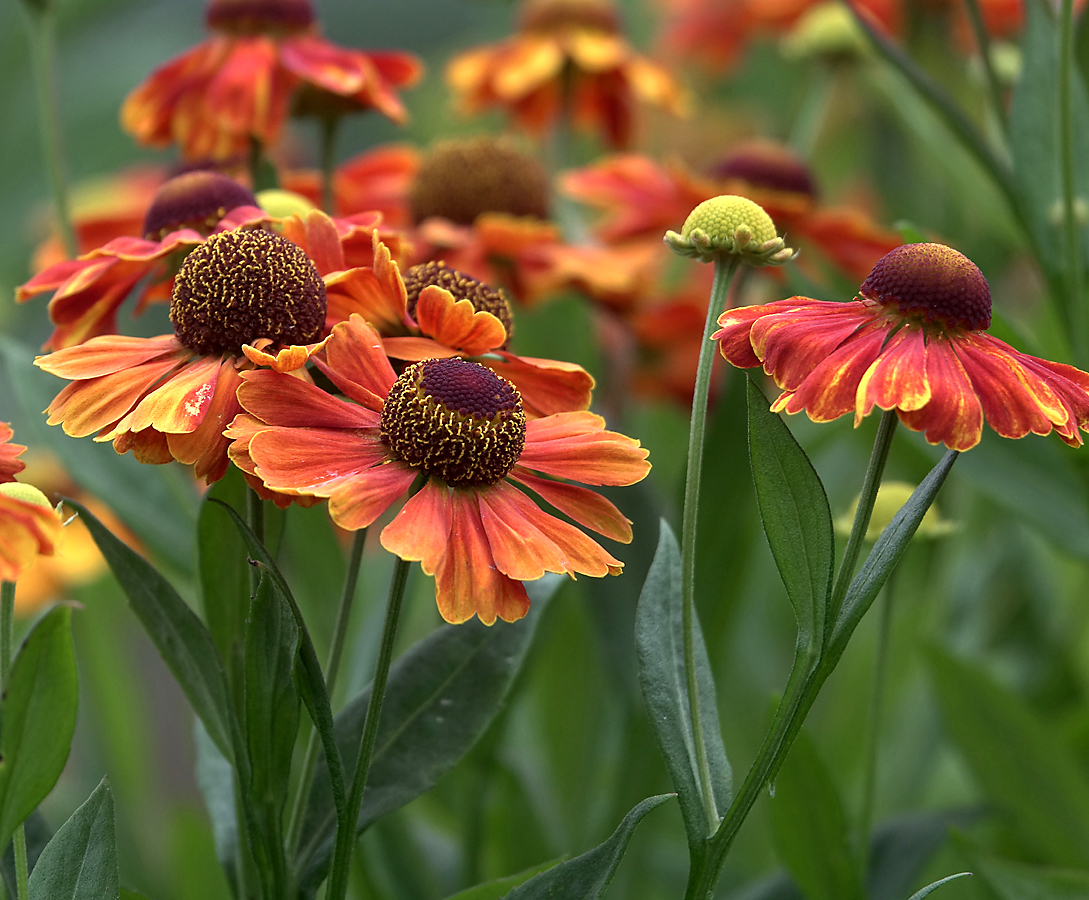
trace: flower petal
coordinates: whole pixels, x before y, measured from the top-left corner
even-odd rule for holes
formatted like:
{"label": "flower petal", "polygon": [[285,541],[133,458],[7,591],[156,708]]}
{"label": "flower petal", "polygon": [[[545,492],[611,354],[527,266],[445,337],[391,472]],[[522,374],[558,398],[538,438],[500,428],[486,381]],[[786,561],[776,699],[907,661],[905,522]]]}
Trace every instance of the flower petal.
{"label": "flower petal", "polygon": [[400,462],[390,462],[370,469],[351,479],[345,481],[330,497],[329,506],[330,515],[336,524],[347,530],[355,530],[369,526],[402,495],[408,490],[417,474],[416,470]]}
{"label": "flower petal", "polygon": [[507,339],[506,331],[500,320],[489,312],[477,311],[468,299],[456,301],[450,292],[434,285],[428,285],[420,292],[415,313],[415,317],[422,333],[449,347],[459,350],[470,356],[480,355],[502,345]]}
{"label": "flower petal", "polygon": [[[251,435],[248,445],[248,455],[254,466],[254,472],[271,489],[288,493],[299,493],[328,497],[348,482],[365,476],[371,469],[389,460],[389,452],[375,430],[367,432],[348,432],[315,427],[301,428],[268,427]],[[232,435],[239,433],[232,428]]]}
{"label": "flower petal", "polygon": [[314,357],[315,364],[350,398],[372,410],[380,411],[387,395],[397,377],[385,353],[378,333],[358,315],[354,315],[347,321],[337,325],[323,351]]}
{"label": "flower petal", "polygon": [[943,338],[930,337],[926,347],[926,378],[931,390],[931,396],[927,404],[918,410],[898,412],[899,419],[910,429],[925,432],[925,439],[932,444],[943,443],[951,449],[962,451],[975,446],[982,436],[983,411],[975,389],[951,343]]}
{"label": "flower petal", "polygon": [[495,352],[502,360],[487,359],[482,362],[502,377],[513,383],[520,392],[527,415],[541,417],[563,412],[587,409],[590,405],[594,380],[582,367],[575,364],[551,360],[516,356],[501,350]]}
{"label": "flower petal", "polygon": [[531,522],[529,508],[537,509],[525,494],[503,481],[496,484],[477,491],[477,499],[481,520],[496,568],[504,574],[519,581],[536,580],[548,572],[569,572],[571,567],[561,549]]}
{"label": "flower petal", "polygon": [[632,539],[631,523],[611,501],[593,491],[576,485],[540,478],[520,466],[516,466],[508,476],[531,489],[551,505],[582,525],[621,543],[630,543]]}
{"label": "flower petal", "polygon": [[243,383],[238,390],[239,401],[243,408],[264,421],[281,426],[356,429],[376,428],[380,419],[373,411],[342,400],[301,379],[267,370],[251,370],[241,374]]}
{"label": "flower petal", "polygon": [[649,471],[650,465],[646,460],[648,451],[640,447],[638,442],[621,434],[603,430],[604,420],[590,412],[567,412],[528,421],[525,446],[518,462],[523,466],[540,472],[589,484],[627,485],[641,480]]}
{"label": "flower petal", "polygon": [[898,409],[907,412],[918,410],[930,400],[931,392],[927,377],[926,358],[926,346],[923,329],[907,326],[900,329],[883,347],[877,359],[864,374],[857,389],[855,412],[855,426],[859,425],[863,417],[870,414],[875,404],[884,410]]}
{"label": "flower petal", "polygon": [[384,549],[406,560],[419,561],[424,572],[429,575],[434,575],[451,541],[451,529],[453,517],[450,488],[438,478],[429,478],[419,492],[409,499],[390,524],[385,527],[381,534],[381,543]]}

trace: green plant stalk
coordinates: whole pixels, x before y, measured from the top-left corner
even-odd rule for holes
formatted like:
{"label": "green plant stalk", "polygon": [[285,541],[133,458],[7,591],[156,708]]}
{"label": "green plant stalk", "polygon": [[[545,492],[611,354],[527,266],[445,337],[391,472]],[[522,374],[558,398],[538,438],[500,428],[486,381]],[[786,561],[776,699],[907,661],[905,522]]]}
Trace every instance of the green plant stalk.
{"label": "green plant stalk", "polygon": [[811,71],[807,90],[801,107],[791,129],[788,141],[789,145],[805,160],[811,159],[825,122],[834,94],[837,71],[833,63],[826,63],[822,61]]}
{"label": "green plant stalk", "polygon": [[1001,85],[994,68],[991,56],[991,44],[990,37],[986,30],[980,6],[979,0],[965,0],[969,21],[979,50],[990,101],[994,112],[1002,126],[1003,133],[1006,133],[1008,121]]}
{"label": "green plant stalk", "polygon": [[[251,530],[261,544],[265,544],[265,517],[264,502],[251,486],[246,493],[247,502],[246,506],[247,522]],[[250,568],[250,588],[251,596],[256,594],[260,580],[260,572],[254,567]]]}
{"label": "green plant stalk", "polygon": [[[14,582],[5,581],[0,584],[0,682],[6,690],[6,683],[13,661],[14,635],[14,610],[16,586]],[[28,882],[28,864],[24,825],[20,823],[16,829],[13,838],[18,900],[29,900]]]}
{"label": "green plant stalk", "polygon": [[[711,896],[728,852],[740,828],[759,795],[778,770],[824,682],[834,669],[850,636],[850,631],[840,640],[840,634],[826,625],[825,648],[838,641],[838,652],[806,655],[797,657],[784,695],[759,752],[723,820],[706,844],[706,853],[694,856],[684,900],[708,900]],[[895,411],[885,411],[881,418],[850,535],[831,596],[827,620],[834,623],[855,568],[862,539],[866,532],[897,422]]]}
{"label": "green plant stalk", "polygon": [[74,259],[78,254],[78,245],[72,219],[69,200],[55,69],[55,15],[50,6],[30,14],[30,46],[37,101],[41,126],[41,134],[47,174],[52,194],[56,218],[67,256]]}
{"label": "green plant stalk", "polygon": [[331,216],[335,213],[335,195],[334,190],[336,159],[336,148],[340,122],[340,116],[327,116],[320,119],[321,139],[322,202],[322,209]]}
{"label": "green plant stalk", "polygon": [[1088,337],[1086,333],[1089,317],[1086,309],[1081,242],[1081,230],[1076,207],[1075,183],[1073,93],[1072,86],[1074,47],[1073,0],[1063,0],[1061,7],[1059,61],[1060,144],[1065,250],[1067,269],[1067,301],[1073,336],[1072,341],[1075,357],[1080,365],[1085,365]]}
{"label": "green plant stalk", "polygon": [[880,612],[868,727],[865,752],[863,793],[858,822],[858,852],[861,869],[862,883],[865,884],[868,868],[869,848],[874,816],[880,729],[885,703],[885,689],[889,664],[891,634],[897,575],[895,571],[890,577],[884,589]]}
{"label": "green plant stalk", "polygon": [[331,871],[325,900],[344,900],[347,891],[352,851],[356,842],[356,827],[377,735],[385,688],[391,664],[398,623],[410,565],[409,561],[398,558],[395,564],[369,703],[367,707],[356,764],[349,793],[346,822],[338,826],[335,838]]}
{"label": "green plant stalk", "polygon": [[[362,557],[368,529],[364,528],[357,531],[354,538],[342,591],[338,605],[325,673],[326,688],[331,698],[335,688],[347,633],[347,628],[355,597]],[[290,813],[285,842],[288,857],[293,859],[297,852],[309,790],[317,760],[317,754],[320,742],[317,730],[311,728]]]}
{"label": "green plant stalk", "polygon": [[687,695],[703,801],[709,835],[715,833],[720,821],[714,798],[700,712],[694,648],[694,586],[698,506],[711,375],[716,348],[710,338],[727,303],[731,283],[740,263],[738,254],[718,255],[714,263],[714,279],[708,309],[693,395],[682,523],[682,625]]}

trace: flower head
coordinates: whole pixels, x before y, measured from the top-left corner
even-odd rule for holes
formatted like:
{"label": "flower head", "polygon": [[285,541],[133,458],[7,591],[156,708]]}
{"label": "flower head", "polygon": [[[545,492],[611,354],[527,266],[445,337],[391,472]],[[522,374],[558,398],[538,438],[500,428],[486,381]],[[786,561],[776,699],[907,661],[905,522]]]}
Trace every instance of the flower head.
{"label": "flower head", "polygon": [[122,125],[142,143],[163,146],[177,142],[187,159],[224,158],[247,152],[252,138],[269,145],[278,137],[293,100],[306,96],[310,112],[318,107],[336,114],[350,110],[376,109],[395,121],[403,122],[407,115],[396,91],[417,81],[421,70],[418,60],[408,54],[366,52],[338,47],[319,36],[310,0],[213,0],[206,6],[205,23],[212,34],[206,41],[164,64],[128,96],[121,111]]}
{"label": "flower head", "polygon": [[[898,481],[884,481],[879,486],[865,537],[866,542],[875,542],[899,511],[911,497],[917,486],[906,482]],[[936,505],[931,505],[927,510],[917,529],[915,537],[925,539],[935,539],[946,536],[956,530],[956,524],[942,517]],[[843,515],[834,520],[835,532],[845,537],[851,532],[860,497],[856,496],[850,506]]]}
{"label": "flower head", "polygon": [[668,230],[664,240],[678,254],[710,262],[723,255],[739,255],[747,263],[755,266],[778,265],[793,258],[797,252],[786,246],[770,216],[758,205],[747,198],[735,195],[721,195],[700,203],[688,216],[680,234]]}
{"label": "flower head", "polygon": [[13,476],[25,468],[25,463],[17,458],[26,450],[25,446],[11,443],[12,429],[5,423],[0,423],[0,581],[16,581],[22,572],[32,565],[39,555],[52,555],[60,537],[62,524],[59,515],[42,492],[33,486],[15,481]]}
{"label": "flower head", "polygon": [[67,434],[78,437],[94,434],[97,441],[112,440],[118,453],[131,449],[141,462],[164,463],[173,460],[195,465],[195,473],[210,483],[222,477],[227,468],[226,441],[221,432],[239,410],[236,397],[241,371],[260,363],[287,372],[302,367],[316,349],[324,326],[326,301],[323,280],[301,248],[284,237],[261,230],[237,230],[214,235],[190,253],[175,279],[171,310],[175,333],[147,339],[104,335],[36,359],[37,366],[72,382],[49,404],[49,424],[61,424]]}
{"label": "flower head", "polygon": [[238,397],[246,412],[230,425],[231,457],[245,471],[262,480],[271,491],[328,499],[332,520],[349,531],[369,526],[395,503],[419,476],[423,484],[381,533],[382,546],[404,559],[420,561],[426,574],[435,575],[438,610],[448,622],[462,622],[475,615],[488,625],[500,618],[510,622],[525,615],[530,601],[521,582],[541,578],[546,571],[597,576],[620,573],[622,564],[574,526],[542,510],[530,492],[581,525],[617,541],[631,541],[630,523],[607,499],[568,480],[594,485],[635,483],[647,474],[646,452],[632,439],[605,430],[602,418],[582,410],[533,419],[526,416],[519,391],[510,382],[475,362],[453,358],[424,360],[395,375],[376,332],[358,316],[339,324],[315,362],[347,399],[334,398],[313,384],[265,370],[244,373]]}
{"label": "flower head", "polygon": [[962,254],[940,243],[903,245],[885,256],[867,278],[853,302],[832,302],[796,297],[759,306],[729,310],[719,318],[720,330],[713,335],[726,359],[739,368],[762,366],[784,392],[772,404],[773,411],[805,412],[815,421],[823,423],[853,410],[856,425],[876,407],[895,411],[909,429],[924,432],[928,442],[966,451],[980,441],[984,419],[1001,436],[1015,438],[1054,431],[1068,444],[1081,445],[1079,430],[1089,426],[1089,375],[1071,366],[1027,356],[984,332],[990,323],[990,292],[983,274]]}
{"label": "flower head", "polygon": [[611,145],[619,148],[629,143],[633,126],[632,110],[638,101],[658,106],[678,115],[687,114],[687,95],[664,68],[635,52],[621,34],[618,13],[612,0],[524,0],[519,33],[503,42],[474,49],[458,56],[447,66],[447,80],[466,112],[474,113],[494,105],[505,109],[521,127],[536,135],[548,130],[569,107],[575,124],[603,132]]}
{"label": "flower head", "polygon": [[149,302],[169,300],[175,271],[187,252],[217,231],[258,224],[269,217],[259,208],[252,192],[226,176],[212,171],[195,171],[173,178],[161,186],[144,215],[143,237],[117,237],[77,258],[50,265],[17,289],[16,298],[21,302],[43,293],[54,292],[48,309],[55,329],[45,347],[57,349],[73,345],[95,336],[115,332],[117,309],[139,284],[137,311],[142,311]]}

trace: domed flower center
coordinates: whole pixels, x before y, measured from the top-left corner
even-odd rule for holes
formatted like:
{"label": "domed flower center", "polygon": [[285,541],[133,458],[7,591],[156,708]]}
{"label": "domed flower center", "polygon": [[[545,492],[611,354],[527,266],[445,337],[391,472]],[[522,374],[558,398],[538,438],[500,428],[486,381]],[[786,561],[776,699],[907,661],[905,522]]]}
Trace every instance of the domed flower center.
{"label": "domed flower center", "polygon": [[407,293],[408,313],[415,318],[419,295],[425,287],[432,285],[449,291],[456,301],[469,300],[475,310],[490,313],[500,320],[508,336],[500,349],[507,349],[513,332],[513,320],[509,304],[501,291],[492,289],[482,282],[447,266],[442,262],[431,261],[410,267],[403,278]]}
{"label": "domed flower center", "polygon": [[806,164],[785,147],[766,142],[744,145],[711,168],[710,175],[720,179],[740,179],[755,187],[804,195],[815,199],[817,192],[815,182]]}
{"label": "domed flower center", "polygon": [[426,360],[409,366],[391,388],[383,409],[381,423],[382,438],[402,460],[440,478],[452,486],[467,487],[491,485],[500,481],[515,465],[525,447],[526,419],[520,395],[513,385],[482,365],[460,358]]}
{"label": "domed flower center", "polygon": [[867,300],[889,307],[894,307],[904,316],[920,317],[927,322],[937,322],[946,327],[981,331],[989,328],[991,317],[991,301],[988,283],[978,267],[962,254],[947,246],[935,243],[904,244],[884,256],[872,270],[860,288],[859,294]]}
{"label": "domed flower center", "polygon": [[157,192],[146,214],[143,229],[147,240],[160,240],[172,231],[182,228],[191,228],[206,236],[212,233],[216,224],[230,211],[240,206],[249,205],[256,206],[257,202],[252,192],[225,175],[210,171],[192,171],[170,179]]}
{"label": "domed flower center", "polygon": [[242,346],[263,337],[285,344],[306,344],[320,339],[326,312],[326,295],[323,280],[303,250],[282,236],[262,230],[238,230],[216,234],[190,252],[175,279],[170,316],[180,343],[203,355],[227,351],[239,355]]}
{"label": "domed flower center", "polygon": [[417,224],[432,216],[441,216],[459,225],[471,225],[484,212],[504,213],[514,216],[531,216],[541,219],[548,218],[549,181],[547,171],[537,160],[515,148],[510,142],[489,137],[441,141],[425,156],[410,193],[410,205]]}
{"label": "domed flower center", "polygon": [[570,28],[585,28],[614,34],[620,31],[620,21],[616,7],[611,0],[525,0],[520,15],[520,26],[523,31],[555,32]]}
{"label": "domed flower center", "polygon": [[687,239],[696,228],[702,230],[714,241],[732,237],[742,228],[747,228],[758,244],[773,240],[777,237],[776,227],[764,209],[749,199],[734,195],[723,195],[702,202],[694,208],[685,221],[681,234]]}
{"label": "domed flower center", "polygon": [[314,23],[314,12],[310,0],[211,0],[206,7],[205,22],[209,28],[233,34],[292,32],[308,29]]}

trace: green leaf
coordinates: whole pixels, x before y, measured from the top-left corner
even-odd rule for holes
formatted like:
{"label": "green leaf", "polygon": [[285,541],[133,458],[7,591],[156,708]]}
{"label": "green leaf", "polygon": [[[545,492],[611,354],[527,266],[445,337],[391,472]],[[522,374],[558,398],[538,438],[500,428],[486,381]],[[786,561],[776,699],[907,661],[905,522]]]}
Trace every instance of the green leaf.
{"label": "green leaf", "polygon": [[834,666],[855,628],[900,560],[923,517],[932,504],[959,454],[955,451],[948,451],[923,480],[882,532],[849,587],[843,605],[833,629],[830,657],[821,664]]}
{"label": "green leaf", "polygon": [[932,883],[921,889],[912,895],[908,900],[922,900],[938,888],[947,883],[957,879],[973,874],[969,872],[963,872],[948,876]]}
{"label": "green leaf", "polygon": [[675,795],[669,794],[646,798],[630,811],[610,838],[599,846],[569,861],[560,864],[536,876],[507,895],[507,900],[591,900],[601,897],[615,873],[632,834],[639,823],[648,812]]}
{"label": "green leaf", "polygon": [[264,839],[267,864],[275,883],[283,884],[284,872],[282,821],[290,780],[291,761],[299,724],[299,698],[292,678],[298,643],[298,631],[289,605],[265,570],[251,604],[246,636],[245,665],[245,725],[251,772],[246,801],[253,809]]}
{"label": "green leaf", "polygon": [[1017,833],[1024,845],[1041,860],[1058,865],[1089,866],[1089,781],[1071,750],[1049,726],[1038,718],[1022,701],[975,668],[936,649],[930,654],[929,663],[940,709],[947,732],[963,754],[985,795],[1009,815],[1006,820]]}
{"label": "green leaf", "polygon": [[57,832],[42,853],[30,877],[29,892],[31,900],[106,900],[120,897],[117,853],[115,844],[113,799],[107,780],[103,779],[95,790]]}
{"label": "green leaf", "polygon": [[868,900],[902,900],[938,851],[947,843],[950,827],[969,827],[981,817],[982,812],[976,809],[963,809],[944,812],[920,812],[903,815],[882,823],[876,830],[870,843],[867,888]]}
{"label": "green leaf", "polygon": [[801,730],[798,734],[776,777],[770,807],[772,829],[779,856],[808,900],[862,900],[864,895],[850,843],[848,826],[837,789],[806,730]]}
{"label": "green leaf", "polygon": [[449,896],[445,900],[501,900],[508,895],[512,889],[524,883],[533,877],[553,867],[562,862],[562,857],[529,868],[513,875],[483,883]]}
{"label": "green leaf", "polygon": [[196,752],[196,772],[197,780],[212,826],[216,856],[237,895],[238,823],[235,801],[234,771],[230,763],[211,739],[200,720],[196,719],[194,723],[194,740]]}
{"label": "green leaf", "polygon": [[251,569],[248,563],[245,545],[233,523],[210,501],[217,500],[237,509],[245,509],[247,487],[239,469],[232,467],[227,476],[210,487],[200,508],[197,531],[198,566],[205,620],[224,660],[230,661],[241,655],[247,611],[249,606]]}
{"label": "green leaf", "polygon": [[1083,900],[1089,896],[1089,872],[1082,869],[1061,869],[1032,866],[984,854],[962,838],[958,843],[973,870],[994,900]]}
{"label": "green leaf", "polygon": [[121,900],[149,900],[142,894],[128,889],[122,888],[120,891],[120,896]]}
{"label": "green leaf", "polygon": [[[1015,184],[1041,256],[1041,263],[1050,276],[1069,271],[1070,261],[1066,260],[1061,219],[1054,218],[1062,198],[1058,69],[1055,61],[1059,42],[1058,27],[1053,10],[1042,0],[1029,0],[1025,4],[1026,21],[1021,43],[1024,64],[1011,100],[1009,123],[1009,138]],[[1089,100],[1083,80],[1076,77],[1071,82],[1075,161],[1089,157]],[[1084,166],[1075,165],[1075,196],[1089,197],[1089,173]],[[1086,234],[1083,228],[1081,252],[1084,259]]]}
{"label": "green leaf", "polygon": [[224,666],[210,632],[171,586],[148,562],[118,539],[81,505],[72,501],[65,501],[77,510],[128,598],[131,606],[218,748],[230,760],[237,763],[232,743],[236,727],[232,714]]}
{"label": "green leaf", "polygon": [[[377,738],[357,826],[360,832],[373,822],[430,789],[475,744],[502,707],[512,683],[520,669],[543,608],[563,578],[547,577],[526,585],[532,602],[529,615],[517,623],[485,626],[476,621],[460,625],[446,625],[409,649],[391,666]],[[304,838],[295,864],[301,888],[312,895],[328,870],[336,819],[326,775],[320,768],[315,776],[303,829]],[[335,733],[340,752],[354,766],[370,694],[369,686],[337,715]]]}
{"label": "green leaf", "polygon": [[824,489],[813,466],[779,415],[772,413],[766,398],[750,377],[748,382],[750,458],[759,506],[767,539],[797,619],[799,651],[822,646],[833,569],[834,536],[830,509]]}
{"label": "green leaf", "polygon": [[19,407],[16,433],[23,436],[22,442],[41,444],[57,455],[65,469],[80,486],[105,501],[118,516],[155,554],[180,572],[187,572],[192,564],[193,524],[196,520],[197,499],[191,480],[179,466],[142,465],[130,455],[117,454],[111,445],[93,442],[89,439],[73,440],[58,427],[47,425],[42,412],[66,383],[31,364],[35,354],[32,348],[7,336],[0,336],[0,351],[6,376],[4,380]]}
{"label": "green leaf", "polygon": [[14,660],[0,704],[0,817],[0,847],[6,843],[15,830],[50,792],[62,772],[69,753],[77,712],[78,683],[71,629],[71,607],[57,605],[36,624]]}
{"label": "green leaf", "polygon": [[[708,824],[704,808],[687,692],[682,615],[681,560],[678,544],[668,524],[662,520],[658,548],[640,596],[637,610],[635,638],[639,661],[639,679],[649,718],[679,800],[689,845],[693,848],[702,845],[708,836]],[[716,809],[720,819],[730,807],[732,775],[721,737],[714,681],[698,618],[694,619],[695,664],[705,745]]]}

